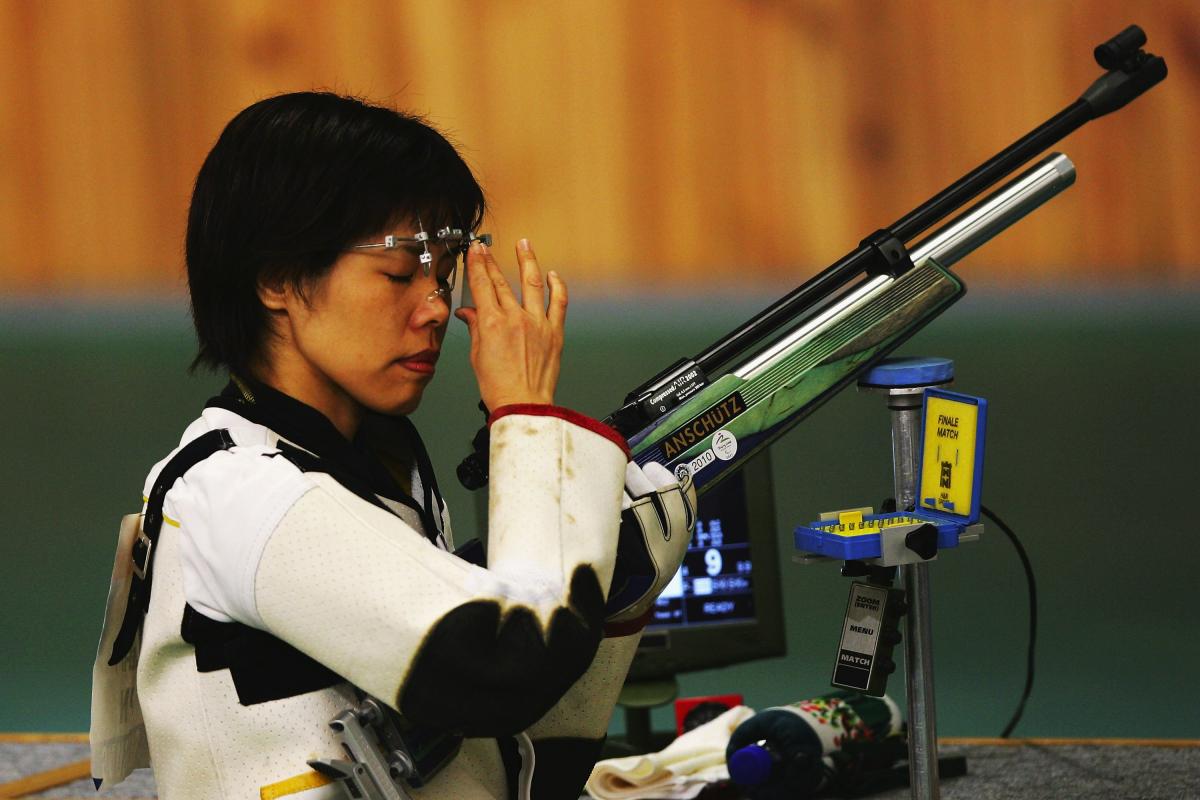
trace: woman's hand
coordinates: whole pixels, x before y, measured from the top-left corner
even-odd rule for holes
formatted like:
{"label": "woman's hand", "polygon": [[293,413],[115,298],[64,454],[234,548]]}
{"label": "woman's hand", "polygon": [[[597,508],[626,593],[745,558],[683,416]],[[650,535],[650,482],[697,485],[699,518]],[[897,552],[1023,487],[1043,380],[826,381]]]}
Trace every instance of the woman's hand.
{"label": "woman's hand", "polygon": [[[489,410],[516,403],[552,404],[559,373],[567,302],[566,286],[554,271],[550,271],[545,282],[528,239],[517,242],[516,253],[520,267],[521,301],[517,299],[487,246],[476,241],[467,252],[467,277],[475,308],[459,308],[454,314],[467,324],[471,339],[470,360],[476,375],[482,400]],[[549,302],[546,297],[547,281],[549,285]]]}

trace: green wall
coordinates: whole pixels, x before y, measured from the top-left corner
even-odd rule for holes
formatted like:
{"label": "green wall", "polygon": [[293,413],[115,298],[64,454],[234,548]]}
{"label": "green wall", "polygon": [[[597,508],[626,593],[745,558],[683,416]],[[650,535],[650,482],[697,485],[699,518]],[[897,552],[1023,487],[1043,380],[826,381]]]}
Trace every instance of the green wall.
{"label": "green wall", "polygon": [[[1200,709],[1192,676],[1200,655],[1192,580],[1200,555],[1197,529],[1189,508],[1197,487],[1200,294],[1156,292],[1005,294],[976,291],[907,345],[902,353],[950,356],[958,362],[958,388],[991,401],[985,501],[1015,528],[1033,560],[1041,601],[1036,687],[1017,735],[1200,737]],[[86,730],[90,674],[119,517],[138,507],[144,474],[170,448],[220,380],[185,374],[193,346],[185,312],[177,302],[86,304],[0,302],[0,417],[4,424],[0,484],[3,619],[0,623],[0,730]],[[873,503],[890,493],[889,421],[879,397],[845,392],[779,442],[773,450],[789,651],[787,657],[682,676],[684,695],[742,691],[751,705],[764,706],[825,692],[848,587],[834,567],[790,564],[790,530],[825,509]],[[1024,579],[1012,548],[998,531],[990,528],[981,542],[945,555],[932,567],[939,732],[944,735],[997,735],[1015,707],[1024,678],[1027,613]],[[666,303],[609,298],[575,287],[559,402],[600,416],[615,407],[623,393],[677,357],[694,354],[770,299],[710,297]],[[453,505],[460,539],[474,526],[474,504],[452,473],[479,421],[463,329],[456,327],[425,406],[416,414]],[[670,726],[666,709],[656,712],[656,727]]]}

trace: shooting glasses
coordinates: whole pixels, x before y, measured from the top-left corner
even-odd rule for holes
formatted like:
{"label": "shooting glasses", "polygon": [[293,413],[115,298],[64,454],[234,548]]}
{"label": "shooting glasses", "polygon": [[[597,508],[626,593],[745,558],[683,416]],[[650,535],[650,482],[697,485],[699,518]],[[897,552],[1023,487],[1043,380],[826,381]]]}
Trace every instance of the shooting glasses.
{"label": "shooting glasses", "polygon": [[[477,234],[473,231],[448,226],[441,228],[432,236],[426,231],[418,218],[418,232],[413,236],[388,235],[381,241],[352,246],[350,250],[405,250],[418,256],[424,276],[429,277],[431,270],[436,269],[438,287],[425,298],[431,302],[442,298],[452,311],[459,303],[453,298],[460,264],[472,243],[478,241],[490,247],[492,240],[491,234]],[[445,254],[439,258],[437,266],[433,267],[434,255],[430,247],[431,240],[445,247]]]}

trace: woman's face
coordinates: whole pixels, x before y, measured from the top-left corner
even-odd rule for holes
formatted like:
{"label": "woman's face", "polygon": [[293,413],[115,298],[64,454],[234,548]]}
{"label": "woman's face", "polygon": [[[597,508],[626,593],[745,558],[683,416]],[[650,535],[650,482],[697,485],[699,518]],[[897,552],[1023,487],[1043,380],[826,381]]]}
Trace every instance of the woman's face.
{"label": "woman's face", "polygon": [[[352,251],[340,256],[326,276],[306,293],[307,302],[287,290],[287,336],[273,349],[274,376],[282,382],[302,385],[277,387],[320,409],[335,420],[348,408],[328,408],[330,403],[343,405],[348,401],[372,411],[389,414],[406,414],[416,409],[427,385],[432,381],[450,313],[448,296],[434,294],[439,288],[438,274],[447,274],[457,255],[431,243],[434,262],[427,276],[419,261],[420,246]],[[401,229],[387,232],[411,237],[412,231]],[[364,243],[382,241],[383,235],[366,239]],[[288,362],[286,371],[278,368]]]}

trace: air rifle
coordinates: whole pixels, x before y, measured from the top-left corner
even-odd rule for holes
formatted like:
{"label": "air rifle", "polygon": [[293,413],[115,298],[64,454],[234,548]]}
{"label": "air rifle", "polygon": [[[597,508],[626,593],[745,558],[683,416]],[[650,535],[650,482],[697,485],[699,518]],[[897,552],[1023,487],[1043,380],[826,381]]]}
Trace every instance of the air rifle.
{"label": "air rifle", "polygon": [[[1053,153],[928,235],[922,235],[1088,121],[1117,110],[1165,78],[1167,69],[1164,59],[1141,50],[1147,37],[1135,24],[1094,49],[1095,60],[1106,70],[1075,102],[891,225],[868,236],[857,248],[694,357],[679,360],[628,394],[623,404],[605,420],[625,436],[638,463],[657,461],[679,473],[688,468],[700,493],[727,476],[926,325],[965,293],[965,284],[947,268],[1074,183],[1075,167],[1065,155]],[[486,428],[475,439],[476,452],[459,466],[458,475],[468,489],[486,484]]]}

